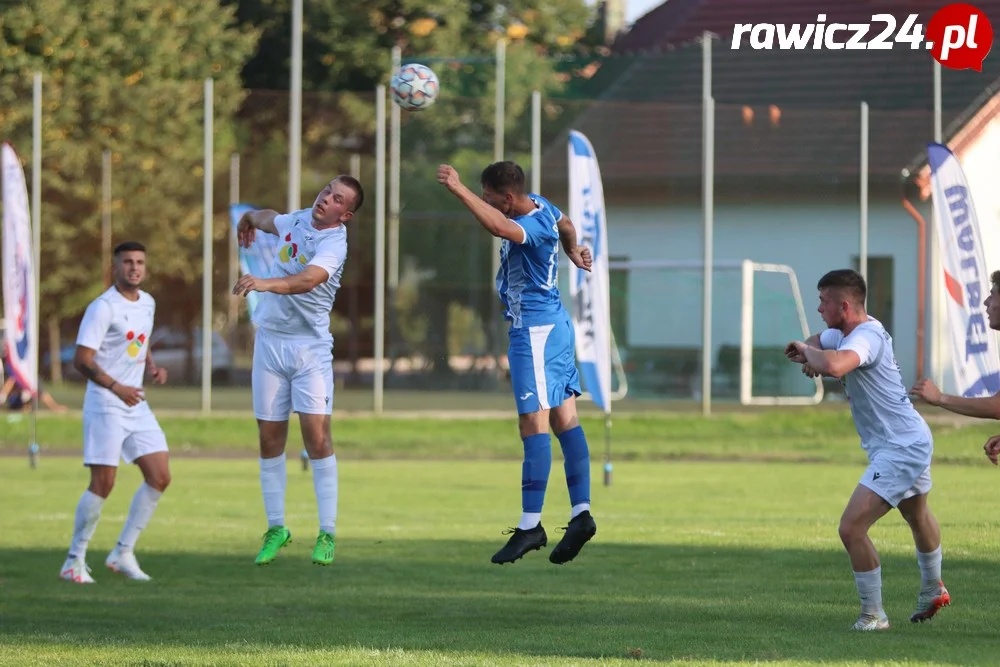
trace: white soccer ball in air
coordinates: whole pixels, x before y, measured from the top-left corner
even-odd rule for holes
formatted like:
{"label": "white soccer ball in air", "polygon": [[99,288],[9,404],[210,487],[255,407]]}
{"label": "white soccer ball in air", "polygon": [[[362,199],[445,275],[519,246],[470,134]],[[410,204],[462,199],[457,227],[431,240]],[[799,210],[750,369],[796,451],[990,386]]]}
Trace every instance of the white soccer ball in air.
{"label": "white soccer ball in air", "polygon": [[419,64],[408,64],[401,67],[393,77],[390,84],[392,99],[402,108],[409,111],[417,111],[425,109],[433,104],[437,97],[440,90],[438,78],[429,67]]}

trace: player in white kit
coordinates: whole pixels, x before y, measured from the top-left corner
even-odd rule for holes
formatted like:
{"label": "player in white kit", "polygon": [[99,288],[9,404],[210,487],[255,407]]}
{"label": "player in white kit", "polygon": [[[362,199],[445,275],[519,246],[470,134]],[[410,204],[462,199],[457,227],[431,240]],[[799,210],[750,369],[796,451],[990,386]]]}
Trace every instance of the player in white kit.
{"label": "player in white kit", "polygon": [[811,377],[819,374],[837,378],[843,384],[860,440],[870,462],[840,519],[839,534],[849,555],[861,601],[861,613],[853,628],[864,631],[885,630],[890,626],[882,605],[880,560],[868,533],[872,524],[896,507],[910,526],[915,543],[922,580],[916,609],[910,617],[913,622],[928,620],[950,602],[950,595],[941,580],[941,550],[939,526],[929,507],[927,497],[931,487],[930,467],[934,445],[929,427],[909,400],[893,350],[892,339],[880,322],[866,314],[866,289],[864,278],[856,271],[846,269],[828,272],[818,283],[820,298],[819,312],[829,328],[805,341],[790,342],[785,351],[789,359],[803,365],[803,371]]}
{"label": "player in white kit", "polygon": [[245,296],[254,290],[261,293],[253,318],[256,328],[252,372],[253,405],[259,428],[260,478],[264,507],[269,526],[255,562],[263,566],[273,561],[280,549],[291,542],[291,533],[285,524],[286,444],[290,412],[298,412],[305,448],[310,458],[319,517],[319,532],[311,560],[318,565],[329,565],[334,561],[338,489],[337,465],[330,434],[333,393],[333,340],[330,330],[330,317],[347,254],[347,223],[363,202],[363,188],[355,178],[339,175],[318,194],[312,207],[282,215],[270,210],[248,211],[237,225],[240,246],[250,247],[258,230],[279,236],[281,248],[267,278],[244,274],[233,288],[233,294]]}
{"label": "player in white kit", "polygon": [[140,533],[147,525],[170,479],[166,438],[144,397],[143,378],[147,372],[155,383],[162,384],[167,381],[167,371],[156,366],[149,352],[149,340],[154,323],[155,301],[149,294],[138,289],[146,274],[146,253],[143,244],[127,241],[114,248],[113,270],[114,284],[88,306],[79,329],[74,365],[88,380],[83,409],[83,463],[90,468],[90,485],[80,499],[76,509],[74,531],[69,553],[60,573],[61,578],[78,583],[95,583],[86,562],[86,550],[98,523],[103,503],[114,486],[119,459],[137,464],[145,480],[135,494],[118,542],[106,559],[106,567],[136,581],[151,579],[140,568],[134,554],[134,548]]}

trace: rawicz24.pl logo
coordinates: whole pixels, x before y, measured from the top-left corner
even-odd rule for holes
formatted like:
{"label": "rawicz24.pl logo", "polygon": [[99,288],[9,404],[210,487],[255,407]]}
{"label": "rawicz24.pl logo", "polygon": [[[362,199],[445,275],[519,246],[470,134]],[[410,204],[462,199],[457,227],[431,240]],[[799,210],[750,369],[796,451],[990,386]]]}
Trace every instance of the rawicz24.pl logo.
{"label": "rawicz24.pl logo", "polygon": [[982,72],[982,63],[990,51],[993,43],[993,31],[989,20],[983,12],[969,4],[959,3],[944,6],[934,14],[927,25],[926,36],[922,25],[917,23],[918,14],[910,14],[900,26],[893,14],[873,14],[869,23],[839,23],[828,20],[828,14],[819,14],[815,24],[735,24],[731,46],[735,50],[742,48],[746,37],[749,46],[756,50],[802,50],[806,49],[889,50],[900,44],[900,48],[925,49],[941,64],[952,69],[972,69]]}

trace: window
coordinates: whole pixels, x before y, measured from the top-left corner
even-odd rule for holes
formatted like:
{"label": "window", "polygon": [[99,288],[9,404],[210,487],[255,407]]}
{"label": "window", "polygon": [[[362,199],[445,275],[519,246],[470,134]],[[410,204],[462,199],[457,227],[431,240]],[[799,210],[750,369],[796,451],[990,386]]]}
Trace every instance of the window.
{"label": "window", "polygon": [[[873,256],[869,255],[867,261],[867,287],[868,291],[867,304],[867,312],[880,321],[889,333],[893,335],[894,289],[894,258],[890,256]],[[852,259],[853,269],[859,270],[859,258],[855,255]]]}

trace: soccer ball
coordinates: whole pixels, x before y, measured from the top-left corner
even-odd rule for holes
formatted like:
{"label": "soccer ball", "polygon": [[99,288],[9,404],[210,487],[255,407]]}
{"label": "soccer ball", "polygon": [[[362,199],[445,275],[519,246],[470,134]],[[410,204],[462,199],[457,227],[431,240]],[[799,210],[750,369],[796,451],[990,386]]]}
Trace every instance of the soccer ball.
{"label": "soccer ball", "polygon": [[432,70],[426,66],[419,64],[408,64],[401,67],[393,77],[390,84],[392,99],[402,108],[409,111],[417,111],[425,109],[432,105],[436,99],[440,89],[438,78]]}

